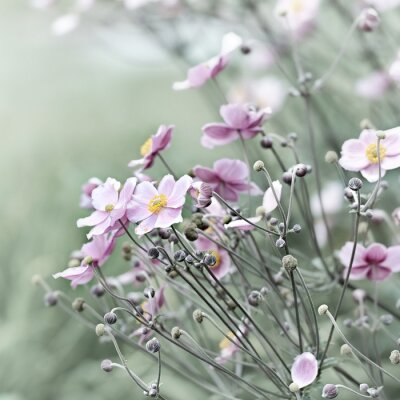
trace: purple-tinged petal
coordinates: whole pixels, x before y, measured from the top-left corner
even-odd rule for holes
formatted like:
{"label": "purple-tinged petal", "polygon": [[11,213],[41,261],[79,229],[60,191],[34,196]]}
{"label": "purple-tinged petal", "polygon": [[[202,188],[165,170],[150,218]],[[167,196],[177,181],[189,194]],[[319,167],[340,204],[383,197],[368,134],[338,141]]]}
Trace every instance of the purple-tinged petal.
{"label": "purple-tinged petal", "polygon": [[201,180],[210,184],[217,184],[220,180],[216,172],[213,170],[209,168],[200,166],[196,166],[195,168],[194,166],[194,172],[195,176]]}
{"label": "purple-tinged petal", "polygon": [[153,214],[152,213],[148,208],[148,204],[137,203],[133,201],[128,205],[127,212],[127,216],[130,222],[138,222],[143,220],[149,217]]}
{"label": "purple-tinged petal", "polygon": [[236,202],[239,200],[239,196],[238,192],[235,188],[230,185],[223,183],[219,183],[215,188],[215,192],[217,192],[224,200],[229,201]]}
{"label": "purple-tinged petal", "polygon": [[119,182],[112,178],[107,178],[106,182],[102,185],[98,186],[97,188],[93,190],[92,195],[92,203],[94,208],[100,211],[105,211],[106,206],[111,205],[115,206],[118,200],[118,192],[121,186]]}
{"label": "purple-tinged petal", "polygon": [[[358,267],[353,267],[350,273],[349,278],[351,280],[361,280],[366,279],[367,275],[370,270],[370,268],[367,264],[366,266]],[[344,279],[346,277],[348,272],[348,268],[344,268],[346,269],[343,271],[343,275]]]}
{"label": "purple-tinged petal", "polygon": [[83,266],[76,267],[68,268],[61,272],[55,274],[52,276],[56,279],[61,278],[67,279],[71,281],[71,285],[74,289],[78,285],[86,284],[88,282],[93,278],[94,274],[94,267],[87,265]]}
{"label": "purple-tinged petal", "polygon": [[230,104],[226,105],[222,105],[220,109],[220,113],[226,124],[235,129],[240,130],[248,128],[250,121],[250,117],[248,107],[242,104]]}
{"label": "purple-tinged petal", "polygon": [[[341,249],[338,255],[339,259],[343,266],[349,267],[351,259],[351,255],[353,250],[353,242],[347,242]],[[353,262],[353,268],[355,268],[367,266],[367,261],[366,263],[365,256],[367,251],[362,245],[358,244],[356,246],[355,254]]]}
{"label": "purple-tinged petal", "polygon": [[392,269],[384,267],[380,265],[371,265],[366,276],[369,280],[374,281],[382,281],[389,277],[392,273]]}
{"label": "purple-tinged petal", "polygon": [[374,243],[367,247],[364,257],[367,263],[372,264],[379,264],[385,260],[387,256],[387,247],[379,243]]}
{"label": "purple-tinged petal", "polygon": [[234,159],[219,159],[214,164],[214,170],[218,175],[220,179],[226,182],[246,182],[248,177],[249,173],[247,165],[243,161]]}
{"label": "purple-tinged petal", "polygon": [[196,88],[202,86],[205,82],[211,78],[211,70],[209,66],[205,64],[200,64],[198,65],[193,67],[188,70],[188,74],[187,78],[190,85],[190,87],[192,87]]}
{"label": "purple-tinged petal", "polygon": [[318,372],[318,363],[314,355],[310,352],[306,352],[296,357],[291,369],[291,375],[293,382],[297,384],[301,388],[310,385],[316,379]]}
{"label": "purple-tinged petal", "polygon": [[213,143],[220,145],[224,145],[230,143],[235,140],[239,139],[239,136],[236,130],[228,126],[224,123],[211,123],[207,124],[202,128],[204,135],[211,139]]}

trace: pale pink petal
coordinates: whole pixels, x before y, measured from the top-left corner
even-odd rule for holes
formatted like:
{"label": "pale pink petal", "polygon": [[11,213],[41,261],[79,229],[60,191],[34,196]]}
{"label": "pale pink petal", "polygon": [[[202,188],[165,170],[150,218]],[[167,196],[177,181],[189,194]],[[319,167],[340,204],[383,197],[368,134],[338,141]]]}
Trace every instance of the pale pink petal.
{"label": "pale pink petal", "polygon": [[[351,256],[353,248],[353,242],[347,242],[341,249],[338,255],[339,259],[343,266],[349,267],[351,259]],[[356,247],[355,254],[353,262],[353,268],[362,267],[367,265],[366,259],[365,261],[366,250],[361,244],[357,244]]]}
{"label": "pale pink petal", "polygon": [[85,284],[93,278],[94,274],[94,268],[91,266],[85,265],[87,266],[83,266],[68,268],[61,272],[55,274],[52,276],[56,279],[61,277],[67,279],[71,281],[71,285],[74,289],[78,285]]}
{"label": "pale pink petal", "polygon": [[99,186],[93,190],[92,195],[92,203],[94,208],[101,211],[105,211],[106,205],[111,205],[115,206],[118,201],[118,191],[120,187],[120,182],[119,182],[112,178],[107,178],[106,182],[102,185]]}
{"label": "pale pink petal", "polygon": [[87,235],[88,239],[91,239],[93,236],[100,235],[104,234],[109,227],[110,229],[111,224],[111,220],[109,214],[106,219],[102,222],[101,223],[94,226]]}
{"label": "pale pink petal", "polygon": [[296,357],[291,369],[291,375],[293,382],[297,384],[301,388],[310,385],[316,379],[318,372],[318,363],[314,355],[310,352],[306,352]]}
{"label": "pale pink petal", "polygon": [[[264,209],[266,213],[269,213],[273,211],[278,205],[272,190],[271,188],[268,188],[265,193],[263,198],[263,202],[262,204]],[[282,188],[282,184],[278,181],[280,180],[277,180],[272,183],[275,192],[278,198],[279,201],[281,197]]]}
{"label": "pale pink petal", "polygon": [[183,218],[182,217],[182,209],[180,208],[163,208],[158,214],[157,220],[155,224],[155,227],[162,228],[167,228],[174,224],[181,222],[182,222]]}
{"label": "pale pink petal", "polygon": [[[256,228],[255,227],[244,220],[242,219],[237,219],[223,226],[227,229],[236,229],[244,231],[252,230]],[[254,224],[256,224],[260,222],[262,218],[260,217],[252,217],[247,219]]]}
{"label": "pale pink petal", "polygon": [[175,184],[173,188],[172,192],[168,199],[167,207],[177,208],[178,207],[182,207],[185,201],[185,197],[187,192],[192,184],[193,180],[190,176],[186,175],[185,175],[179,179],[178,180]]}
{"label": "pale pink petal", "polygon": [[250,116],[249,111],[245,105],[241,104],[229,104],[227,105],[223,105],[220,109],[220,113],[225,122],[231,127],[239,130],[241,129],[245,129],[249,126],[250,120]]}
{"label": "pale pink petal", "polygon": [[367,155],[358,157],[356,156],[354,157],[347,154],[346,155],[342,155],[342,156],[339,160],[339,162],[340,166],[346,170],[351,171],[360,171],[366,168],[370,165],[370,163],[366,156]]}
{"label": "pale pink petal", "polygon": [[223,36],[222,41],[221,51],[220,55],[225,55],[229,54],[238,48],[243,43],[243,39],[239,36],[233,32],[229,32]]}
{"label": "pale pink petal", "polygon": [[[371,165],[366,168],[365,168],[360,171],[363,177],[368,181],[372,183],[378,181],[379,175],[379,168],[378,164],[371,164]],[[382,178],[385,175],[386,171],[382,169],[381,174]]]}
{"label": "pale pink petal", "polygon": [[194,87],[194,88],[202,86],[205,82],[211,78],[211,70],[209,66],[205,64],[200,64],[198,65],[193,67],[188,70],[188,74],[187,79],[190,85],[190,87]]}
{"label": "pale pink petal", "polygon": [[91,215],[85,218],[81,218],[77,220],[77,227],[82,228],[80,227],[89,226],[93,226],[99,224],[108,218],[108,213],[103,211],[94,211]]}
{"label": "pale pink petal", "polygon": [[388,156],[384,157],[382,161],[381,160],[381,165],[384,170],[390,170],[395,169],[400,167],[400,154],[398,155],[392,156]]}
{"label": "pale pink petal", "polygon": [[349,155],[350,157],[365,156],[366,148],[367,148],[367,144],[362,141],[358,139],[349,139],[344,142],[342,146],[342,154],[346,153],[350,153]]}
{"label": "pale pink petal", "polygon": [[[349,279],[354,280],[361,280],[366,279],[367,275],[370,270],[370,268],[367,264],[366,266],[353,268],[352,269],[350,273]],[[343,272],[343,277],[346,277],[348,272],[348,268],[346,268]]]}
{"label": "pale pink petal", "polygon": [[148,233],[155,228],[155,226],[158,216],[157,214],[152,214],[151,216],[141,222],[135,229],[135,233],[138,235],[143,235],[147,233]]}
{"label": "pale pink petal", "polygon": [[158,186],[158,190],[159,194],[163,194],[168,197],[170,196],[174,188],[175,182],[175,180],[173,176],[169,174],[165,176],[164,176],[160,182]]}
{"label": "pale pink petal", "polygon": [[158,195],[158,192],[154,186],[154,185],[149,182],[141,182],[141,183],[137,185],[135,192],[133,196],[133,201],[139,203],[146,205],[147,205],[152,198]]}
{"label": "pale pink petal", "polygon": [[137,182],[137,178],[132,177],[127,179],[121,191],[119,196],[118,207],[124,206],[125,207],[132,198],[133,193]]}
{"label": "pale pink petal", "polygon": [[381,143],[385,148],[387,157],[388,156],[399,155],[400,153],[400,127],[396,127],[388,130],[385,130],[384,132],[386,136],[381,142]]}
{"label": "pale pink petal", "polygon": [[141,221],[149,217],[152,213],[148,208],[148,204],[136,203],[133,201],[128,205],[127,212],[127,216],[130,222],[136,222]]}
{"label": "pale pink petal", "polygon": [[364,129],[360,134],[360,135],[359,139],[364,143],[367,145],[372,144],[376,144],[377,142],[376,130],[372,129]]}
{"label": "pale pink petal", "polygon": [[394,272],[400,272],[400,246],[398,245],[396,246],[392,246],[387,248],[387,256],[385,260],[380,263],[380,266],[385,267],[390,269]]}
{"label": "pale pink petal", "polygon": [[221,248],[218,248],[217,252],[218,251],[220,259],[220,264],[215,268],[210,267],[213,273],[216,277],[217,279],[221,279],[229,273],[231,269],[231,260],[229,255],[227,251]]}

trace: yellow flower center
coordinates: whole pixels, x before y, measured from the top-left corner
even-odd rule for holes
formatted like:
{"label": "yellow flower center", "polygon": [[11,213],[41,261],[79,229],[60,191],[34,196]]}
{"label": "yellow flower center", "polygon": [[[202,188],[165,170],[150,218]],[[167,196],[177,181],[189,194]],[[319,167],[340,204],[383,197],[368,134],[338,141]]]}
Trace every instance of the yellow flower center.
{"label": "yellow flower center", "polygon": [[233,340],[235,337],[234,333],[232,332],[228,332],[226,336],[223,340],[220,341],[219,346],[220,349],[223,350],[227,348],[232,344],[231,340],[227,339],[229,338]]}
{"label": "yellow flower center", "polygon": [[[372,164],[376,164],[379,162],[378,155],[378,151],[377,144],[370,144],[369,146],[368,144],[366,151],[366,155],[368,159]],[[382,160],[386,155],[386,149],[381,143],[379,146],[379,152],[380,160]]]}
{"label": "yellow flower center", "polygon": [[168,201],[167,196],[163,194],[160,194],[155,196],[149,201],[148,206],[148,210],[152,213],[156,213],[156,214],[160,212],[162,208],[164,208],[167,204]]}
{"label": "yellow flower center", "polygon": [[107,204],[105,207],[105,211],[108,212],[112,212],[114,208],[114,205],[112,204]]}
{"label": "yellow flower center", "polygon": [[144,157],[150,153],[152,149],[152,139],[150,138],[141,146],[140,150],[140,154]]}
{"label": "yellow flower center", "polygon": [[214,256],[216,259],[216,261],[214,265],[210,266],[211,269],[215,269],[219,267],[221,263],[221,257],[220,253],[216,250],[211,250],[207,252],[209,253],[209,254]]}
{"label": "yellow flower center", "polygon": [[289,7],[289,10],[294,13],[299,13],[303,11],[305,6],[304,1],[305,0],[292,0]]}

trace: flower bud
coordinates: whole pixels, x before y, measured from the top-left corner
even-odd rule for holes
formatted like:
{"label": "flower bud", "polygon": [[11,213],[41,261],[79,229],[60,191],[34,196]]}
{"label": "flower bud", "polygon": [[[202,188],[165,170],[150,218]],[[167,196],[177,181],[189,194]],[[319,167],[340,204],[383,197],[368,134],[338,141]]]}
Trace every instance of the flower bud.
{"label": "flower bud", "polygon": [[348,186],[351,190],[358,191],[362,188],[363,184],[362,180],[358,178],[354,177],[350,179],[348,183]]}
{"label": "flower bud", "polygon": [[261,147],[265,149],[269,149],[273,147],[273,140],[270,136],[266,136],[264,137],[263,137],[260,143]]}
{"label": "flower bud", "polygon": [[186,228],[184,232],[185,237],[190,241],[196,241],[198,238],[198,234],[196,230],[193,226],[189,226],[191,227]]}
{"label": "flower bud", "polygon": [[399,364],[400,362],[400,354],[399,350],[393,350],[390,355],[389,358],[389,359],[392,364]]}
{"label": "flower bud", "polygon": [[148,250],[148,256],[152,259],[157,259],[159,256],[160,255],[159,250],[155,247],[153,247]]}
{"label": "flower bud", "polygon": [[169,228],[160,228],[159,230],[159,234],[160,238],[165,240],[167,239],[171,236],[172,230]]}
{"label": "flower bud", "polygon": [[366,32],[371,32],[375,30],[380,24],[380,17],[377,11],[373,8],[367,8],[363,10],[362,11],[359,17],[358,24],[358,28],[363,31]]}
{"label": "flower bud", "polygon": [[318,314],[321,315],[325,315],[327,312],[329,308],[328,307],[326,304],[323,304],[318,307]]}
{"label": "flower bud", "polygon": [[381,140],[384,140],[386,137],[386,133],[383,131],[377,131],[376,134],[377,138]]}
{"label": "flower bud", "polygon": [[214,266],[216,264],[217,260],[217,258],[212,254],[206,254],[203,260],[206,265],[209,266]]}
{"label": "flower bud", "polygon": [[95,332],[98,337],[100,337],[104,335],[105,331],[105,325],[103,324],[97,324],[95,328]]}
{"label": "flower bud", "polygon": [[304,177],[307,173],[307,166],[303,164],[300,164],[296,166],[296,176],[299,177]]}
{"label": "flower bud", "polygon": [[348,356],[352,355],[352,351],[351,347],[347,344],[343,344],[340,349],[340,352],[342,356]]}
{"label": "flower bud", "polygon": [[302,228],[301,227],[299,224],[295,224],[292,229],[294,233],[300,233]]}
{"label": "flower bud", "polygon": [[254,171],[259,172],[263,170],[265,166],[263,161],[259,160],[255,162],[253,166]]}
{"label": "flower bud", "polygon": [[338,395],[338,390],[335,384],[327,384],[323,387],[322,396],[323,398],[332,399],[337,397]]}
{"label": "flower bud", "polygon": [[69,260],[68,265],[69,268],[72,268],[80,266],[81,263],[79,259],[73,258]]}
{"label": "flower bud", "polygon": [[299,385],[297,383],[293,382],[289,385],[289,390],[294,393],[299,391],[300,389]]}
{"label": "flower bud", "polygon": [[93,262],[93,258],[91,256],[87,256],[82,260],[82,264],[85,265],[91,265]]}
{"label": "flower bud", "polygon": [[183,250],[179,250],[174,253],[174,259],[179,262],[180,262],[184,261],[187,255],[187,253]]}
{"label": "flower bud", "polygon": [[392,324],[394,320],[394,316],[391,314],[384,314],[380,316],[380,321],[381,321],[383,325],[390,325]]}
{"label": "flower bud", "polygon": [[361,289],[356,289],[352,291],[352,296],[354,300],[360,303],[363,302],[366,296],[366,294],[365,290]]}
{"label": "flower bud", "polygon": [[83,298],[76,298],[72,303],[72,307],[75,311],[80,312],[84,311],[84,307],[85,301]]}
{"label": "flower bud", "polygon": [[325,155],[325,162],[331,164],[337,163],[339,158],[337,153],[336,152],[331,150],[332,151],[328,151]]}
{"label": "flower bud", "polygon": [[195,310],[194,310],[193,314],[193,318],[196,322],[201,323],[202,323],[204,318],[203,313],[201,310],[197,309]]}
{"label": "flower bud", "polygon": [[367,389],[367,393],[369,394],[371,398],[378,398],[380,397],[380,393],[383,387],[378,387],[380,388],[371,388]]}
{"label": "flower bud", "polygon": [[156,338],[151,338],[146,344],[146,350],[151,353],[158,353],[161,347],[159,340]]}
{"label": "flower bud", "polygon": [[287,171],[282,174],[282,178],[283,182],[289,185],[291,185],[292,181],[292,173],[288,171]]}
{"label": "flower bud", "polygon": [[298,264],[298,262],[296,258],[289,254],[290,255],[285,255],[282,259],[282,265],[283,267],[288,273],[293,271],[297,268]]}
{"label": "flower bud", "polygon": [[112,363],[112,361],[108,359],[104,359],[101,363],[101,369],[105,372],[111,372],[113,368]]}
{"label": "flower bud", "polygon": [[279,237],[275,243],[276,247],[280,248],[284,247],[286,243],[285,240],[280,237],[280,239]]}
{"label": "flower bud", "polygon": [[104,315],[104,320],[108,325],[112,325],[116,323],[118,318],[117,319],[117,315],[113,312],[109,312]]}
{"label": "flower bud", "polygon": [[48,292],[50,293],[46,293],[44,297],[44,304],[49,307],[51,307],[57,305],[58,301],[58,297],[57,293],[53,292]]}
{"label": "flower bud", "polygon": [[361,383],[363,384],[360,384],[359,389],[361,393],[367,393],[368,388],[369,390],[369,385],[365,383]]}
{"label": "flower bud", "polygon": [[252,291],[249,295],[248,297],[248,301],[251,306],[257,307],[260,303],[261,297],[260,292],[256,291]]}
{"label": "flower bud", "polygon": [[182,334],[182,333],[179,327],[173,327],[171,330],[171,337],[176,340],[179,339]]}

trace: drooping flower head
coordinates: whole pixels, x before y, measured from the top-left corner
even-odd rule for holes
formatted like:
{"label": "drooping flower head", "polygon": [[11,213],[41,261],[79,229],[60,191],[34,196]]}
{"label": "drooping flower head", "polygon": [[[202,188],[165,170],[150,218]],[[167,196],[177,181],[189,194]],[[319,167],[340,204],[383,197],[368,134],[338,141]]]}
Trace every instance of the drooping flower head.
{"label": "drooping flower head", "polygon": [[[366,129],[361,132],[359,139],[350,139],[344,142],[342,147],[341,156],[339,163],[345,169],[351,171],[360,171],[363,177],[370,182],[374,182],[378,180],[379,174],[379,166],[377,140],[376,131],[371,129]],[[381,140],[379,150],[381,162],[382,176],[384,176],[386,171],[400,167],[400,127],[385,130],[385,139]]]}
{"label": "drooping flower head", "polygon": [[212,272],[218,279],[222,278],[230,272],[231,268],[231,262],[229,254],[225,249],[207,238],[203,236],[199,236],[195,243],[197,250],[205,252],[215,257],[216,261],[214,265],[210,266],[209,267]]}
{"label": "drooping flower head", "polygon": [[301,388],[310,385],[316,379],[318,372],[318,363],[315,357],[311,352],[305,352],[300,355],[296,357],[292,366],[291,371],[291,375],[293,382],[297,384]]}
{"label": "drooping flower head", "polygon": [[[349,279],[356,280],[366,279],[374,281],[380,281],[385,279],[390,276],[392,272],[396,272],[400,271],[400,246],[395,246],[387,247],[378,243],[374,243],[366,248],[360,244],[356,245],[355,255]],[[350,263],[353,246],[353,242],[347,242],[342,248],[339,253],[340,262],[346,267],[344,273],[346,276]]]}
{"label": "drooping flower head", "polygon": [[140,149],[141,159],[129,161],[128,167],[136,167],[140,166],[144,169],[148,169],[152,166],[157,155],[163,150],[169,147],[170,143],[171,143],[174,126],[161,125],[158,129],[157,133],[149,138],[145,142]]}
{"label": "drooping flower head", "polygon": [[172,175],[166,175],[160,182],[157,189],[151,182],[143,182],[138,184],[127,214],[129,221],[141,223],[135,228],[135,232],[139,235],[145,234],[156,228],[167,228],[182,221],[182,209],[185,202],[185,196],[192,183],[192,178],[186,175],[176,181]]}
{"label": "drooping flower head", "polygon": [[229,104],[221,106],[220,113],[224,121],[223,123],[211,123],[206,125],[202,128],[203,132],[202,143],[204,147],[212,148],[215,146],[227,144],[239,139],[250,139],[252,138],[262,131],[262,125],[266,116],[269,114],[270,110],[266,109],[258,111],[249,105],[247,104]]}
{"label": "drooping flower head", "polygon": [[197,177],[204,182],[208,183],[221,197],[228,201],[236,202],[239,198],[239,194],[248,192],[252,195],[260,195],[263,193],[256,184],[252,182],[248,183],[249,171],[247,166],[243,161],[232,159],[220,159],[213,164],[213,169],[200,166],[194,167],[194,172]]}
{"label": "drooping flower head", "polygon": [[212,199],[212,192],[213,192],[212,188],[209,184],[199,181],[193,183],[192,184],[189,190],[189,193],[196,202],[196,204],[195,204],[197,208],[205,208],[211,205]]}
{"label": "drooping flower head", "polygon": [[[265,193],[263,198],[262,207],[262,214],[256,215],[258,216],[248,218],[248,220],[254,224],[259,223],[262,219],[263,215],[270,214],[278,205],[274,195],[271,188],[268,188]],[[255,229],[255,227],[246,221],[240,218],[225,225],[225,229],[237,229],[245,231]],[[282,191],[282,184],[277,180],[272,183],[275,192],[277,196],[278,200],[280,200]]]}
{"label": "drooping flower head", "polygon": [[135,178],[128,178],[121,190],[121,183],[112,178],[107,178],[106,182],[92,191],[92,204],[95,211],[88,217],[79,219],[77,222],[77,227],[91,226],[93,227],[89,233],[88,238],[96,235],[100,235],[112,230],[121,228],[119,221],[125,218],[128,204],[131,200],[136,185],[137,179]]}
{"label": "drooping flower head", "polygon": [[81,251],[83,258],[80,266],[68,268],[61,272],[55,274],[52,276],[56,279],[60,277],[71,281],[71,285],[74,289],[78,285],[82,285],[87,283],[94,277],[94,269],[103,265],[115,248],[115,238],[112,234],[108,235],[94,236],[92,240],[82,246]]}
{"label": "drooping flower head", "polygon": [[93,208],[92,203],[92,198],[91,198],[93,190],[95,189],[103,183],[99,178],[93,177],[88,180],[82,187],[82,193],[80,199],[80,207],[82,208],[86,208],[90,209]]}
{"label": "drooping flower head", "polygon": [[188,70],[187,79],[184,81],[173,83],[173,90],[181,90],[200,87],[209,80],[214,78],[228,65],[230,54],[242,44],[242,39],[234,33],[231,32],[223,36],[221,49],[220,53],[216,56],[203,63],[196,65]]}

